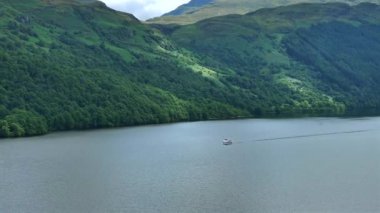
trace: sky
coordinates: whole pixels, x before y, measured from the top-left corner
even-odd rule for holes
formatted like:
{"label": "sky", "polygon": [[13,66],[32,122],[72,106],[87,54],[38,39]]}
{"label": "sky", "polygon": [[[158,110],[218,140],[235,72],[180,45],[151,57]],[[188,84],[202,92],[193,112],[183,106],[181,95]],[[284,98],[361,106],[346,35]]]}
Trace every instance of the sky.
{"label": "sky", "polygon": [[173,10],[179,6],[185,3],[189,2],[189,0],[100,0],[105,3],[111,8],[124,12],[131,13],[135,16],[141,20],[145,20],[151,18],[156,17]]}

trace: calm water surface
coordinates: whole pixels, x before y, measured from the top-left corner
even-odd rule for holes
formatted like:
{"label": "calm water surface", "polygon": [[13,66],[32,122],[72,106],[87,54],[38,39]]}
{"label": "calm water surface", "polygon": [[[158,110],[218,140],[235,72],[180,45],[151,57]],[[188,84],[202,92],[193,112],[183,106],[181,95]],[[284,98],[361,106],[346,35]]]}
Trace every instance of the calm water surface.
{"label": "calm water surface", "polygon": [[[56,133],[41,137],[11,140],[0,140],[0,212],[258,212],[380,212],[380,117],[347,119],[331,118],[319,118],[259,120],[244,120],[201,122],[81,132]],[[221,146],[221,140],[226,137],[231,138],[237,143],[231,146]]]}

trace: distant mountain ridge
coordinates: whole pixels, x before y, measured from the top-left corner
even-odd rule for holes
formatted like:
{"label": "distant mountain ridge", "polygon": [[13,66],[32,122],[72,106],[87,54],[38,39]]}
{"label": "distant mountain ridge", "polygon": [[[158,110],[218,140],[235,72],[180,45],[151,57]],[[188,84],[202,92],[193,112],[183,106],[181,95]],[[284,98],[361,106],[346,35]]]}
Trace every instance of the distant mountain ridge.
{"label": "distant mountain ridge", "polygon": [[154,18],[147,21],[148,23],[163,24],[190,24],[205,19],[217,16],[221,16],[231,14],[243,14],[255,11],[262,8],[271,8],[275,7],[301,3],[327,3],[340,2],[349,4],[354,5],[366,2],[380,4],[380,0],[286,0],[288,1],[278,0],[269,1],[261,0],[232,0],[234,1],[226,0],[192,0],[192,1],[177,8],[177,9],[166,14],[161,17]]}
{"label": "distant mountain ridge", "polygon": [[164,16],[176,16],[181,15],[185,13],[190,13],[204,6],[213,2],[215,0],[192,0],[190,2],[180,6],[176,9],[170,12],[163,15]]}

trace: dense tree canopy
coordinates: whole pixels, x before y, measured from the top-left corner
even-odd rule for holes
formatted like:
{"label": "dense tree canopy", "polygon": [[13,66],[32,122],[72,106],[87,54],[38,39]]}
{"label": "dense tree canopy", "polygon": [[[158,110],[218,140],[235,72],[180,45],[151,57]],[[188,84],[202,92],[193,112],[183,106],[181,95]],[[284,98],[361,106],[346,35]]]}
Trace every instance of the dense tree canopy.
{"label": "dense tree canopy", "polygon": [[[276,25],[276,16],[286,14],[273,10],[273,21],[257,15],[222,17],[183,27],[160,26],[159,30],[141,23],[130,15],[116,12],[97,2],[83,5],[72,1],[59,1],[21,0],[17,1],[0,1],[0,137],[14,137],[38,135],[57,130],[85,129],[197,120],[260,116],[294,113],[321,113],[328,112],[341,113],[347,108],[379,106],[380,99],[375,91],[380,87],[378,70],[379,36],[379,19],[367,17],[376,17],[378,9],[365,10],[363,4],[352,10],[353,17],[332,18],[327,23],[324,17],[307,20],[301,17],[287,17],[300,21],[293,25]],[[303,8],[293,7],[295,11],[306,9],[315,11],[316,4]],[[328,9],[329,5],[320,5],[321,9]]]}

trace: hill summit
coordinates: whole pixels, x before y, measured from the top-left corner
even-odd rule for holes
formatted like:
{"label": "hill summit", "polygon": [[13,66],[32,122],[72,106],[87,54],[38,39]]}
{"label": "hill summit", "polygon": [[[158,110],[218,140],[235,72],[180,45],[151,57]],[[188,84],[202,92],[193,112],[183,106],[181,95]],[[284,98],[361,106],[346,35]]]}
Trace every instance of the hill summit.
{"label": "hill summit", "polygon": [[380,0],[286,0],[288,1],[278,0],[269,1],[261,0],[236,0],[232,1],[226,0],[191,0],[189,3],[182,5],[176,9],[160,17],[149,20],[148,19],[148,23],[163,24],[190,24],[202,20],[213,17],[226,15],[233,14],[244,14],[255,11],[259,9],[266,8],[270,8],[295,4],[302,3],[322,3],[337,2],[346,3],[352,5],[356,5],[364,2],[380,4]]}

